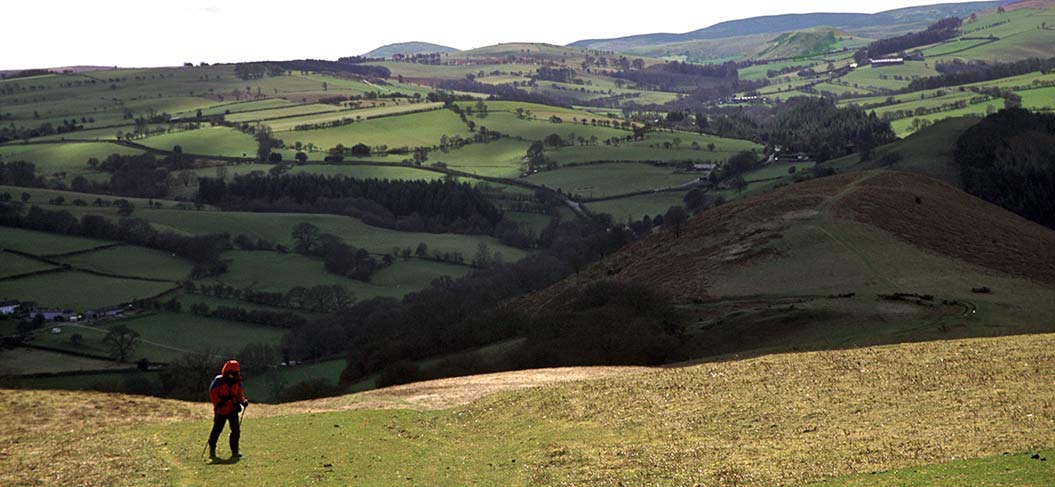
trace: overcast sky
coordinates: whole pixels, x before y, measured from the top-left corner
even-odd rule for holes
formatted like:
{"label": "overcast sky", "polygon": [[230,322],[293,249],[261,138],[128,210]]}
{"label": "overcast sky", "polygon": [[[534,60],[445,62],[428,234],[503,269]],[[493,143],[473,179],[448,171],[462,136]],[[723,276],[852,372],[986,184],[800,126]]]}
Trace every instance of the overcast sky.
{"label": "overcast sky", "polygon": [[465,50],[504,42],[531,41],[564,45],[585,38],[606,38],[657,32],[685,33],[724,21],[772,14],[822,12],[874,12],[940,1],[888,0],[859,1],[831,0],[770,1],[754,0],[724,1],[689,1],[655,0],[643,2],[560,0],[539,0],[510,2],[467,0],[430,1],[412,0],[392,1],[252,0],[95,0],[16,0],[2,2],[3,25],[0,29],[0,69],[89,65],[118,65],[124,67],[170,66],[188,62],[225,62],[306,58],[335,59],[342,56],[361,54],[387,43],[424,40]]}

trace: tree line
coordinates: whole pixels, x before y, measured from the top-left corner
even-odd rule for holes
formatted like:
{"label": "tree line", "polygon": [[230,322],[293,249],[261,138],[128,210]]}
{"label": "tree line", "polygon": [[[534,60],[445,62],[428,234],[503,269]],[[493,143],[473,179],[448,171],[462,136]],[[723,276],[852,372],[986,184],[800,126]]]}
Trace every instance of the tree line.
{"label": "tree line", "polygon": [[1008,109],[989,116],[966,131],[957,141],[954,157],[959,166],[966,191],[1040,224],[1055,229],[1055,128],[1055,115],[1036,113],[1021,109]]}
{"label": "tree line", "polygon": [[869,63],[870,59],[927,45],[939,43],[956,37],[962,24],[962,19],[955,17],[949,17],[936,22],[923,31],[875,41],[855,53],[855,61],[862,66]]}
{"label": "tree line", "polygon": [[1036,72],[1047,74],[1055,69],[1055,58],[1044,59],[1032,58],[1014,62],[988,65],[981,62],[976,62],[977,69],[969,70],[960,70],[946,74],[913,80],[905,90],[909,92],[934,89],[975,83],[1016,76]]}
{"label": "tree line", "polygon": [[330,213],[360,217],[367,223],[388,228],[411,229],[421,231],[490,234],[502,217],[501,212],[480,192],[468,184],[451,181],[396,181],[307,174],[268,176],[252,174],[235,177],[229,182],[216,178],[199,178],[198,201],[226,208],[252,211]]}
{"label": "tree line", "polygon": [[122,218],[115,222],[101,215],[83,215],[79,219],[68,211],[53,211],[33,205],[27,211],[20,203],[0,203],[0,225],[121,242],[163,250],[187,259],[195,264],[192,276],[198,278],[221,273],[226,270],[226,265],[219,257],[228,246],[229,237],[226,233],[198,236],[186,236],[167,231],[158,231],[145,220],[134,218]]}

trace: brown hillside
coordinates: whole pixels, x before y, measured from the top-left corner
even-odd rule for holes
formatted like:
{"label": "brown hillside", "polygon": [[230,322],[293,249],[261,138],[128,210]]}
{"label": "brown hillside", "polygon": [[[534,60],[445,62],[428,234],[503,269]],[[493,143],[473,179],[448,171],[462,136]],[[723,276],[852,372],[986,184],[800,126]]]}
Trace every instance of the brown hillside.
{"label": "brown hillside", "polygon": [[1055,232],[941,182],[904,173],[886,173],[863,181],[844,201],[837,213],[881,228],[919,247],[991,269],[1055,286]]}
{"label": "brown hillside", "polygon": [[1024,0],[1004,6],[1005,10],[1010,11],[1025,9],[1050,9],[1055,8],[1055,0]]}
{"label": "brown hillside", "polygon": [[798,184],[709,210],[691,219],[679,239],[666,229],[631,245],[578,275],[526,299],[526,309],[548,309],[562,304],[569,288],[600,279],[649,283],[682,299],[710,298],[714,276],[736,274],[749,267],[771,259],[798,259],[794,248],[788,250],[784,234],[804,227],[819,228],[857,222],[879,229],[929,254],[936,254],[1023,279],[1055,286],[1055,232],[930,178],[906,173],[871,172],[845,174]]}

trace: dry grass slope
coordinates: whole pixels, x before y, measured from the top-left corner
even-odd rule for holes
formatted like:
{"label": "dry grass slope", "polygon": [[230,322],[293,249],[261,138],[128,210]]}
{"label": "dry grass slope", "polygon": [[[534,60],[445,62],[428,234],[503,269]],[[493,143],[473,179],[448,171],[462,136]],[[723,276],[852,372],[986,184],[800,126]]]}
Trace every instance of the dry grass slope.
{"label": "dry grass slope", "polygon": [[[195,447],[207,419],[207,405],[106,394],[0,391],[0,411],[8,424],[0,434],[0,483],[7,485],[201,485],[271,477],[277,485],[301,485],[309,478],[321,484],[340,484],[318,473],[318,458],[298,455],[283,444],[303,444],[334,462],[333,470],[354,472],[362,485],[414,484],[401,479],[434,479],[438,485],[457,485],[429,475],[444,468],[420,463],[401,471],[397,482],[388,468],[410,455],[446,457],[449,437],[476,460],[448,465],[448,478],[485,478],[486,462],[510,459],[486,457],[493,450],[520,460],[503,468],[507,475],[480,485],[669,485],[762,486],[795,484],[840,476],[1037,449],[1055,444],[1055,384],[1055,334],[898,345],[845,351],[790,354],[653,371],[607,369],[598,379],[553,385],[551,379],[575,372],[546,372],[537,376],[546,387],[528,388],[532,375],[469,377],[332,400],[271,407],[254,406],[254,452],[272,462],[246,461],[217,468],[202,468]],[[366,425],[375,412],[347,411],[324,417],[317,412],[362,407],[390,393],[389,407],[405,398],[444,394],[459,387],[497,393],[447,411],[385,415],[387,426],[366,436],[357,426],[341,432],[352,436],[341,442],[328,441],[331,422]],[[288,427],[300,414],[313,415],[323,425],[321,438],[272,437],[270,429],[298,435]],[[443,407],[472,397],[425,403]],[[579,378],[594,377],[590,369],[579,369]],[[520,390],[503,393],[501,383]]]}

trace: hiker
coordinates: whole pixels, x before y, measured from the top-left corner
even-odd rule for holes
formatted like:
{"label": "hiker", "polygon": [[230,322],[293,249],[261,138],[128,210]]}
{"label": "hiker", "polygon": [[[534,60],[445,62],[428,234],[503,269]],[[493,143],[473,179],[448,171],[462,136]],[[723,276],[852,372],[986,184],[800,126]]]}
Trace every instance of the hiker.
{"label": "hiker", "polygon": [[222,367],[221,375],[216,376],[211,384],[209,393],[211,402],[214,406],[214,423],[209,438],[208,443],[210,458],[216,458],[216,444],[225,422],[229,422],[231,429],[229,443],[233,458],[240,457],[239,448],[240,429],[239,414],[241,408],[248,405],[248,401],[244,395],[239,363],[235,360],[229,360]]}

